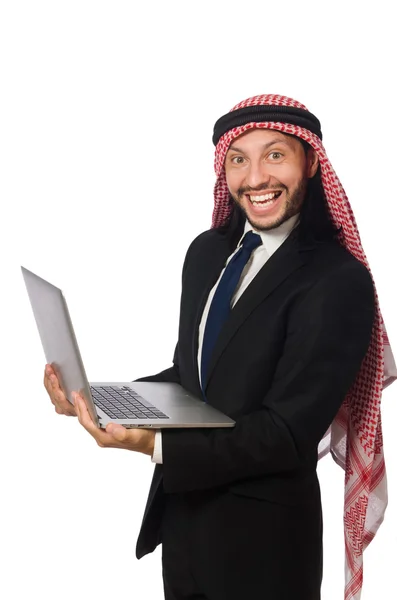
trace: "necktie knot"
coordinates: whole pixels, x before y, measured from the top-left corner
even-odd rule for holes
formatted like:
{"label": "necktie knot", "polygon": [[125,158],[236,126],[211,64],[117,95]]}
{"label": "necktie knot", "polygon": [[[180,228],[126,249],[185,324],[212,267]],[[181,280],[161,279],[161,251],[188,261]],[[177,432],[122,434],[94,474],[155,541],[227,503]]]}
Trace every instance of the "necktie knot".
{"label": "necktie knot", "polygon": [[251,253],[253,250],[262,244],[262,240],[260,236],[252,231],[248,231],[245,235],[242,242],[242,247]]}

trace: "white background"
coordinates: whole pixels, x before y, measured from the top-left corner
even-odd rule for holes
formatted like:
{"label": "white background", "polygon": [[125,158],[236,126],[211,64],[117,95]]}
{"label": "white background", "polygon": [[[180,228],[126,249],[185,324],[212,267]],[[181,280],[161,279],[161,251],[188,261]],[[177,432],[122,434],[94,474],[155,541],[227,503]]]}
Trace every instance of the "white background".
{"label": "white background", "polygon": [[[395,196],[396,124],[393,99],[396,46],[390,4],[385,0],[375,2],[212,2],[204,5],[191,2],[74,1],[2,1],[0,12],[0,155],[1,365],[2,381],[1,476],[1,581],[6,600],[27,598],[162,598],[161,549],[137,562],[134,547],[153,469],[149,457],[124,451],[100,449],[74,419],[56,416],[42,385],[44,357],[20,270],[22,264],[61,287],[66,295],[90,380],[131,380],[170,367],[177,336],[181,267],[189,242],[211,224],[213,176],[212,128],[215,120],[244,98],[259,93],[280,93],[297,98],[321,119],[327,152],[350,198],[375,278],[391,342],[397,350],[395,271]],[[390,503],[383,526],[366,552],[363,600],[393,597],[397,515],[397,487],[395,430],[397,383],[383,394],[383,414]],[[323,600],[343,598],[343,472],[328,457],[318,465],[323,494],[325,563]]]}

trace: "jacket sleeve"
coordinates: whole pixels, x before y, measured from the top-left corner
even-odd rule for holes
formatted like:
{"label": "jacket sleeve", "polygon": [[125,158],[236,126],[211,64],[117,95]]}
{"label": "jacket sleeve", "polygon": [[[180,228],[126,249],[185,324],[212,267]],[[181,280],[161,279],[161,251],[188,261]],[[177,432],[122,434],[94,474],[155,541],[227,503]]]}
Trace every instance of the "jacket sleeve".
{"label": "jacket sleeve", "polygon": [[303,466],[314,452],[340,407],[349,389],[353,384],[369,345],[373,328],[375,305],[372,279],[366,268],[357,261],[352,261],[324,276],[300,299],[289,315],[286,339],[283,353],[279,361],[271,387],[264,397],[261,408],[238,419],[233,429],[185,429],[163,430],[162,437],[164,490],[169,493],[203,490],[269,474],[295,469]]}

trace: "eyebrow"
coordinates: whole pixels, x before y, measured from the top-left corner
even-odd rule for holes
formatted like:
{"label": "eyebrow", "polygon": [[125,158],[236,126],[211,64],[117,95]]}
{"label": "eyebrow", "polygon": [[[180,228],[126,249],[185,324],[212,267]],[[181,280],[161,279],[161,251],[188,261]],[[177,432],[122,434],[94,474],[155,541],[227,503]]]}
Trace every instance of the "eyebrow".
{"label": "eyebrow", "polygon": [[[288,139],[285,139],[279,138],[275,140],[273,140],[263,145],[263,150],[267,150],[270,147],[274,145],[282,143],[288,146],[292,149],[294,149],[294,148]],[[244,150],[239,148],[236,146],[230,146],[228,152],[231,151],[239,152],[244,154]]]}

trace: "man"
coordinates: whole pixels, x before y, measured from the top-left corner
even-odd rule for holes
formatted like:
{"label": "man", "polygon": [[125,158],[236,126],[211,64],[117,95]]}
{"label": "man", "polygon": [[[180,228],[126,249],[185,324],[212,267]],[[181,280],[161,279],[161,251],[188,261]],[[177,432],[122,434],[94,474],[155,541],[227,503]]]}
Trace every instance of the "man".
{"label": "man", "polygon": [[396,373],[372,280],[348,200],[324,152],[320,123],[302,104],[281,96],[259,96],[244,101],[217,122],[214,129],[216,184],[212,228],[196,238],[189,247],[183,268],[179,334],[172,367],[143,381],[175,381],[236,420],[234,429],[178,429],[159,432],[126,429],[110,423],[104,432],[94,426],[82,399],[75,395],[75,408],[65,400],[51,367],[47,364],[44,382],[58,413],[75,414],[100,446],[124,448],[150,454],[157,463],[137,545],[138,559],[162,543],[165,600],[226,600],[260,598],[272,600],[319,600],[322,575],[322,520],[321,501],[316,469],[318,458],[331,449],[334,458],[345,470],[346,599],[359,599],[362,582],[362,553],[382,521],[386,500],[380,409],[381,388],[395,379]]}

